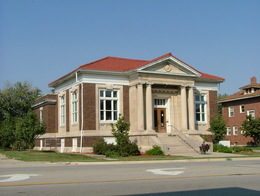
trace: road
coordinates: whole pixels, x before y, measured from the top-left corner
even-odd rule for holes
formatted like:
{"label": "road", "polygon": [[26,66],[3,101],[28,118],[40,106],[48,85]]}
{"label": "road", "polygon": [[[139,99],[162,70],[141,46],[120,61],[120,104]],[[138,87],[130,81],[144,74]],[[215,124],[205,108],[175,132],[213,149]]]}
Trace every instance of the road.
{"label": "road", "polygon": [[18,165],[11,167],[0,167],[0,195],[59,195],[150,195],[208,195],[212,196],[217,195],[260,195],[260,159],[255,160],[223,161],[211,161],[191,162],[143,163],[101,164],[68,165],[40,163],[25,167],[24,164]]}

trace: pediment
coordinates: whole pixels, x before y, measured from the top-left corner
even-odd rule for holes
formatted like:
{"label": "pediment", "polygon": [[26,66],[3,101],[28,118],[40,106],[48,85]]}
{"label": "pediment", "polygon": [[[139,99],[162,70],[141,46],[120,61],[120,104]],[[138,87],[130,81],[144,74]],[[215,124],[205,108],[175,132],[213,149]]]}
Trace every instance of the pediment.
{"label": "pediment", "polygon": [[197,71],[188,65],[177,59],[172,56],[168,57],[155,61],[144,66],[139,68],[138,71],[139,72],[143,72],[157,74],[155,73],[162,74],[179,75],[188,76],[199,77],[201,74]]}

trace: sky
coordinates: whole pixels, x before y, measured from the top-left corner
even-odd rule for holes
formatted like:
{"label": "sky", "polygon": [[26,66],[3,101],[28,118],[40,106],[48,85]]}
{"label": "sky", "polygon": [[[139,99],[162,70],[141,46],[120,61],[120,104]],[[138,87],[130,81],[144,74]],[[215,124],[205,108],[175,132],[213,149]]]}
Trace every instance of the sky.
{"label": "sky", "polygon": [[260,81],[260,0],[0,0],[0,89],[3,89],[7,80],[13,84],[19,81],[27,81],[42,90],[44,94],[50,93],[51,89],[48,84],[84,64],[109,56],[146,60],[151,60],[170,52],[175,56],[199,71],[225,78],[225,82],[220,85],[219,94],[232,94],[240,90],[239,88],[250,83],[250,78],[254,76]]}

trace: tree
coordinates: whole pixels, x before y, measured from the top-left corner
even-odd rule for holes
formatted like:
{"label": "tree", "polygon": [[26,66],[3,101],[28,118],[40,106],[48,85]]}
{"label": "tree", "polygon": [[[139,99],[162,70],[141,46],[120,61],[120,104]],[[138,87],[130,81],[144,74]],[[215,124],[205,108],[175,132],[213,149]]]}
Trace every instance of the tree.
{"label": "tree", "polygon": [[241,129],[244,133],[243,135],[246,137],[251,137],[253,138],[255,143],[258,145],[259,145],[260,139],[260,118],[254,119],[253,120],[251,115],[248,116],[246,116],[246,120],[242,123]]}
{"label": "tree", "polygon": [[16,123],[16,131],[21,135],[21,139],[23,139],[28,145],[29,143],[29,152],[31,152],[31,146],[33,143],[35,139],[37,139],[38,136],[44,134],[46,129],[46,126],[43,125],[38,118],[35,112],[33,111],[29,111],[25,117],[21,118],[18,119]]}
{"label": "tree", "polygon": [[[222,116],[222,104],[220,103],[218,103],[218,115]],[[219,100],[228,96],[229,96],[229,95],[225,93],[225,94],[220,95],[222,94],[218,94],[218,98],[217,99]]]}
{"label": "tree", "polygon": [[210,128],[207,130],[209,131],[213,133],[214,133],[213,142],[216,143],[217,143],[225,137],[226,131],[226,123],[222,118],[222,116],[218,115],[218,117],[212,117],[210,121]]}
{"label": "tree", "polygon": [[12,117],[8,114],[7,113],[6,118],[0,125],[1,125],[0,130],[0,139],[3,146],[3,147],[8,146],[11,144],[12,145],[12,149],[13,151],[13,147],[16,140],[15,133],[15,122],[14,118],[10,118]]}
{"label": "tree", "polygon": [[[130,123],[124,121],[124,117],[119,114],[119,118],[118,121],[114,127],[114,124],[111,124],[112,129],[112,133],[116,139],[117,144],[118,146],[122,146],[126,144],[128,144],[129,138],[129,133]],[[115,127],[116,125],[116,129]]]}
{"label": "tree", "polygon": [[0,90],[0,140],[2,143],[7,142],[13,145],[14,144],[13,137],[14,136],[17,142],[17,137],[16,125],[15,125],[18,119],[24,118],[31,109],[32,104],[34,104],[35,100],[41,96],[41,91],[36,87],[32,88],[31,84],[27,82],[18,82],[13,85],[7,81],[3,90]]}

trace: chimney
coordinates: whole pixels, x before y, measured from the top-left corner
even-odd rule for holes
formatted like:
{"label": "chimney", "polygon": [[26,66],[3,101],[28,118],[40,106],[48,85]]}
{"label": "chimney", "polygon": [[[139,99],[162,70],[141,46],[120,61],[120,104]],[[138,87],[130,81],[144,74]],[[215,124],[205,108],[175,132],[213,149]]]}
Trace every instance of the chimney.
{"label": "chimney", "polygon": [[257,80],[255,76],[251,78],[251,84],[256,84],[257,82]]}

